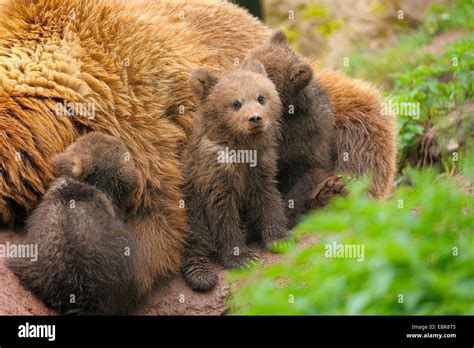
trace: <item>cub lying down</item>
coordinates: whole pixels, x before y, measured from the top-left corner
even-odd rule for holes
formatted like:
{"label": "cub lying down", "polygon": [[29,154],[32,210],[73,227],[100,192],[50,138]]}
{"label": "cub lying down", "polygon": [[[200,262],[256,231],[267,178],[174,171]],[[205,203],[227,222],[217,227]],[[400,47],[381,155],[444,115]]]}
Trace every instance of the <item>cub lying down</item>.
{"label": "cub lying down", "polygon": [[57,178],[52,184],[40,203],[28,220],[26,227],[27,235],[24,243],[38,245],[38,259],[35,263],[27,259],[10,259],[9,266],[27,288],[31,290],[49,306],[62,312],[86,314],[126,314],[136,305],[137,297],[133,277],[133,264],[131,255],[135,250],[124,221],[129,199],[139,187],[140,175],[122,142],[113,137],[94,132],[81,137],[53,160]]}

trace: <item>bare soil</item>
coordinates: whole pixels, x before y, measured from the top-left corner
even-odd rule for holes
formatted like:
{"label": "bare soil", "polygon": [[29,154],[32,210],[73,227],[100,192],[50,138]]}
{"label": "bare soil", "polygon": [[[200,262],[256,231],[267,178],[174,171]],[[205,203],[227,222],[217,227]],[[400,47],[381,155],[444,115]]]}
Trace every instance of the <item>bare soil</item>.
{"label": "bare soil", "polygon": [[[218,274],[219,281],[215,289],[207,293],[195,292],[187,286],[183,278],[179,275],[157,286],[147,301],[132,314],[139,315],[223,315],[227,313],[227,309],[225,301],[230,291],[229,285],[226,279],[226,272],[222,267],[215,265],[215,269]],[[30,292],[21,286],[14,274],[12,274],[6,266],[6,259],[0,258],[0,311],[0,315],[58,315],[58,313],[45,307],[43,303]],[[264,251],[259,245],[255,244],[251,247],[258,252],[264,265],[284,260],[284,255]],[[0,244],[13,243],[21,243],[23,238],[22,233],[6,230],[0,230]],[[300,247],[318,242],[317,237],[311,236],[299,242]],[[243,284],[231,284],[233,290]]]}

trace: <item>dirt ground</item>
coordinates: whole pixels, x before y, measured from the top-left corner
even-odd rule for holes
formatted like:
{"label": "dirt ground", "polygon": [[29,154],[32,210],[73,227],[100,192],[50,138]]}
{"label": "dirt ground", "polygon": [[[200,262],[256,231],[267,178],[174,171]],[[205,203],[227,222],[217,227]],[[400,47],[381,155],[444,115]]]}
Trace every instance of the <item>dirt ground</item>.
{"label": "dirt ground", "polygon": [[[215,269],[219,278],[218,284],[214,290],[208,293],[201,293],[195,292],[188,287],[180,275],[157,286],[145,303],[132,314],[141,315],[224,315],[228,311],[225,302],[230,290],[226,280],[226,271],[216,265]],[[15,276],[7,269],[5,259],[0,258],[0,309],[0,315],[58,315],[55,311],[50,310],[30,292],[22,287]],[[259,254],[263,264],[275,263],[282,260],[284,256],[280,254],[274,254],[264,250],[259,245],[251,245]],[[21,243],[23,236],[19,233],[6,230],[0,230],[0,244],[13,243]],[[304,238],[298,245],[303,246],[317,242],[317,237]],[[232,284],[233,289],[240,284]]]}

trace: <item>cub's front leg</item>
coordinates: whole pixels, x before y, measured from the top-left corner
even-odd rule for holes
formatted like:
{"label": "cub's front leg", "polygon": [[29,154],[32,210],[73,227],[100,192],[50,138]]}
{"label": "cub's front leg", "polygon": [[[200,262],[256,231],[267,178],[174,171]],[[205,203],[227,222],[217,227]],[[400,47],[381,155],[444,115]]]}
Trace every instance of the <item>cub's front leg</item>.
{"label": "cub's front leg", "polygon": [[286,217],[281,195],[276,186],[276,183],[272,180],[269,181],[264,188],[256,197],[252,206],[252,210],[248,214],[252,216],[251,221],[251,225],[259,231],[263,242],[266,247],[269,247],[273,242],[287,238],[289,234],[288,227],[288,222]]}
{"label": "cub's front leg", "polygon": [[190,231],[186,239],[187,245],[184,251],[183,256],[182,272],[185,280],[192,289],[199,291],[208,291],[216,286],[218,279],[216,274],[213,270],[209,258],[212,254],[214,249],[210,233],[206,221],[204,209],[200,205],[200,201],[195,191],[189,190],[186,195],[186,201],[188,204],[188,223]]}
{"label": "cub's front leg", "polygon": [[244,265],[249,261],[258,257],[251,249],[246,246],[246,237],[244,232],[241,227],[240,215],[238,208],[238,198],[236,193],[230,190],[226,190],[220,194],[214,194],[207,209],[207,214],[209,225],[216,249],[218,262],[227,268],[231,268],[240,267]]}
{"label": "cub's front leg", "polygon": [[332,170],[328,170],[324,168],[314,168],[301,176],[293,187],[289,191],[284,193],[286,203],[292,202],[293,203],[292,207],[287,209],[287,215],[290,229],[291,228],[296,225],[300,217],[309,210],[325,206],[329,201],[331,197],[337,194],[344,194],[343,186],[341,180],[328,180],[331,178],[335,178]]}

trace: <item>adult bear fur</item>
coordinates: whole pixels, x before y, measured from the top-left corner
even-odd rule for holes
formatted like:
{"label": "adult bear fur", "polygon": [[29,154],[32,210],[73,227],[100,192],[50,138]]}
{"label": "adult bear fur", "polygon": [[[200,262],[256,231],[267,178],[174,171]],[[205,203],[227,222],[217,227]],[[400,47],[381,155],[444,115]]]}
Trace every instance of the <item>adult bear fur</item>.
{"label": "adult bear fur", "polygon": [[[203,66],[215,72],[233,69],[249,50],[265,42],[271,31],[245,11],[230,3],[199,0],[179,1],[128,2],[101,0],[7,0],[0,8],[0,221],[10,225],[32,211],[54,177],[52,158],[84,133],[95,130],[121,138],[129,149],[145,181],[128,222],[137,245],[137,280],[142,296],[146,295],[157,281],[167,277],[179,270],[184,238],[187,230],[185,214],[179,203],[181,178],[180,161],[181,150],[192,127],[196,102],[187,82],[192,71]],[[389,193],[395,168],[394,125],[381,116],[379,92],[369,85],[347,78],[340,74],[317,69],[321,84],[327,90],[335,113],[336,125],[340,130],[339,152],[354,152],[347,170],[373,171],[374,193],[381,198]],[[77,117],[58,116],[65,105],[95,105],[94,114]],[[360,149],[373,149],[362,154]]]}

